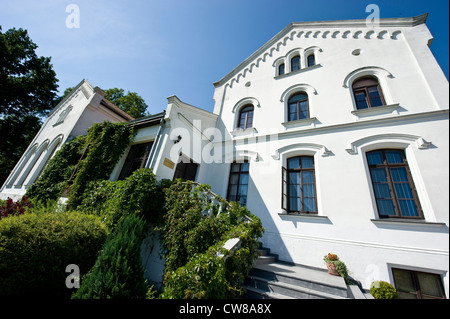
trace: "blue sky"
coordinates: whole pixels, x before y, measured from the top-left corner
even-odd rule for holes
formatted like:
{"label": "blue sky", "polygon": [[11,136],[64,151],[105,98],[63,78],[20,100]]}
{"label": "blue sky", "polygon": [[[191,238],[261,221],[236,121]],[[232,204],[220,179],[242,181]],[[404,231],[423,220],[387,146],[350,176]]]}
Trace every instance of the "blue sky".
{"label": "blue sky", "polygon": [[[152,114],[166,109],[167,97],[175,94],[183,101],[212,112],[213,106],[214,83],[223,77],[291,22],[354,19],[364,19],[369,15],[365,11],[367,4],[379,5],[381,18],[408,17],[429,13],[427,25],[434,37],[431,49],[448,79],[449,76],[449,0],[410,1],[385,0],[326,0],[303,1],[299,0],[142,0],[0,0],[0,23],[4,32],[11,27],[27,29],[32,39],[39,46],[38,55],[52,56],[52,64],[59,80],[60,91],[77,84],[84,78],[96,86],[106,89],[116,87],[136,92],[144,98]],[[66,28],[66,7],[70,4],[76,4],[80,10],[80,28]]]}

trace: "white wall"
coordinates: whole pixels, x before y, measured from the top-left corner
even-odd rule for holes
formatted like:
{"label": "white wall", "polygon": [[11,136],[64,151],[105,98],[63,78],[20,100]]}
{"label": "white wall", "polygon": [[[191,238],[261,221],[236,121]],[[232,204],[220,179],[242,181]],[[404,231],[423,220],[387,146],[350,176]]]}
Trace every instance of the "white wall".
{"label": "white wall", "polygon": [[[241,156],[243,149],[249,151],[250,171],[247,206],[251,212],[260,217],[266,230],[263,239],[264,245],[280,255],[280,259],[306,265],[325,268],[322,257],[330,252],[337,253],[347,265],[351,275],[368,289],[371,281],[376,279],[393,282],[390,267],[397,267],[436,273],[443,276],[448,297],[448,228],[449,222],[448,143],[448,83],[427,45],[431,36],[425,24],[414,26],[393,25],[372,29],[348,26],[342,23],[333,26],[288,28],[270,41],[222,80],[216,83],[214,112],[220,116],[218,127],[236,144],[237,158]],[[379,219],[365,157],[365,151],[386,147],[404,148],[425,217],[420,223],[388,222]],[[285,165],[286,158],[295,155],[314,155],[315,165],[318,215],[313,217],[286,215],[281,208],[281,167]],[[355,110],[350,83],[358,76],[370,74],[378,77],[388,107],[361,112]],[[311,117],[316,119],[283,124],[286,120],[286,102],[291,92],[304,91],[308,94]],[[318,65],[295,72],[281,76],[276,75],[278,62],[296,51],[302,54],[309,48],[315,51]],[[226,197],[230,164],[211,164],[205,182],[212,185],[213,191]],[[254,104],[254,130],[237,134],[235,127],[241,100],[246,99]],[[356,49],[361,50],[359,55],[351,54]]]}

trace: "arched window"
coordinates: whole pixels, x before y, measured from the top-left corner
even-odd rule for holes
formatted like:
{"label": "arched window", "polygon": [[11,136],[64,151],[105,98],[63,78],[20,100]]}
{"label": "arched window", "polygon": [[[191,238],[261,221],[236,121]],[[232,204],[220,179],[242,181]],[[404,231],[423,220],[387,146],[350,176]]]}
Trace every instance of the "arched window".
{"label": "arched window", "polygon": [[364,109],[382,106],[386,104],[378,81],[375,77],[370,76],[358,79],[353,83],[352,87],[356,105],[357,109]]}
{"label": "arched window", "polygon": [[379,215],[382,218],[410,218],[423,219],[423,216],[417,193],[415,188],[407,161],[403,150],[393,149],[383,149],[369,152],[366,154]]}
{"label": "arched window", "polygon": [[295,71],[300,69],[300,56],[296,55],[298,56],[294,56],[291,60],[291,71]]}
{"label": "arched window", "polygon": [[307,66],[310,67],[315,65],[316,64],[315,61],[315,56],[313,53],[307,56]]}
{"label": "arched window", "polygon": [[278,75],[284,75],[285,73],[285,64],[283,63],[279,65],[278,70]]}
{"label": "arched window", "polygon": [[282,197],[282,208],[291,213],[317,213],[316,189],[315,182],[314,156],[298,156],[287,159],[287,169],[283,167],[283,173],[282,180],[283,184]]}
{"label": "arched window", "polygon": [[243,130],[248,128],[252,128],[253,126],[253,118],[254,106],[252,105],[246,105],[248,106],[244,106],[240,112],[239,117],[238,128]]}
{"label": "arched window", "polygon": [[308,94],[302,92],[295,95],[290,98],[288,102],[288,121],[294,121],[296,120],[309,118]]}

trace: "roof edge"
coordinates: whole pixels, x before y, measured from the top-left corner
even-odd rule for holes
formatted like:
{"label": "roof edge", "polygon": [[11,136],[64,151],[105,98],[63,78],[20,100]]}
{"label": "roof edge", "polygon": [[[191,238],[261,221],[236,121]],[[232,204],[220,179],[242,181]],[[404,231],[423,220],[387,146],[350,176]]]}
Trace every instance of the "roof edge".
{"label": "roof edge", "polygon": [[[293,22],[288,25],[257,50],[230,72],[221,79],[213,84],[216,88],[222,85],[235,75],[251,61],[269,48],[285,34],[297,27],[305,27],[316,28],[327,27],[331,28],[346,27],[367,27],[367,23],[366,19],[354,19],[352,20],[336,20],[326,21],[304,22]],[[425,24],[428,17],[429,13],[425,13],[417,16],[404,18],[382,18],[379,23],[379,27],[413,27],[421,24]]]}

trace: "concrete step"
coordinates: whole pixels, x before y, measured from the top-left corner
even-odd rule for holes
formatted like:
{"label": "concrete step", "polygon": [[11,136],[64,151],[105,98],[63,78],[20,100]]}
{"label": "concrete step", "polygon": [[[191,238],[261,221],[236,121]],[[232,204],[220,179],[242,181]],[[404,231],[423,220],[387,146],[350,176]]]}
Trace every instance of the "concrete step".
{"label": "concrete step", "polygon": [[342,277],[334,276],[329,275],[325,269],[319,269],[300,265],[296,265],[279,261],[268,263],[255,263],[246,279],[244,286],[248,291],[247,295],[250,299],[259,294],[259,298],[278,298],[282,296],[285,298],[310,299],[344,299],[348,296],[346,283]]}
{"label": "concrete step", "polygon": [[348,299],[345,297],[340,296],[295,285],[275,280],[267,280],[267,279],[255,276],[248,276],[245,282],[245,287],[248,292],[262,296],[262,299]]}

